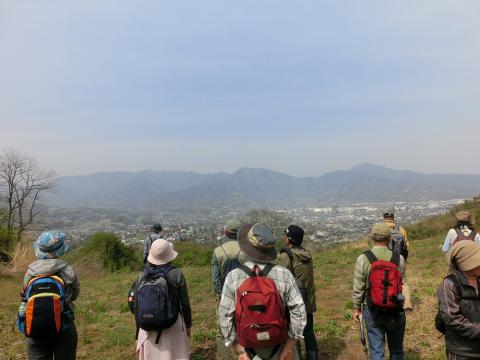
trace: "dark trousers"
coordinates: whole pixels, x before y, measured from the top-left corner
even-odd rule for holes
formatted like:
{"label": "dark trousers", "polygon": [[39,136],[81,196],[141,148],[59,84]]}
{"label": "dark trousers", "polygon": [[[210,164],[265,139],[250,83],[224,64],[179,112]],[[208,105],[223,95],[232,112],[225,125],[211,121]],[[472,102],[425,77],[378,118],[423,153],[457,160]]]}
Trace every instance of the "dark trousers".
{"label": "dark trousers", "polygon": [[29,360],[76,360],[77,339],[78,339],[76,328],[74,322],[72,322],[67,329],[56,337],[51,339],[39,339],[27,338],[27,348]]}
{"label": "dark trousers", "polygon": [[[318,356],[318,347],[317,342],[313,328],[313,313],[307,313],[307,323],[304,329],[304,333],[303,334],[305,343],[306,353],[306,360],[317,360]],[[300,359],[301,357],[301,345],[299,341],[297,341],[297,351]]]}
{"label": "dark trousers", "polygon": [[447,360],[470,360],[475,358],[473,358],[460,356],[450,352],[448,350],[446,351],[447,355]]}
{"label": "dark trousers", "polygon": [[403,343],[406,321],[405,313],[395,314],[372,310],[368,306],[364,306],[363,311],[363,317],[366,323],[368,340],[371,360],[383,360],[385,351],[385,336],[386,336],[390,353],[390,359],[395,360],[403,360],[404,356]]}

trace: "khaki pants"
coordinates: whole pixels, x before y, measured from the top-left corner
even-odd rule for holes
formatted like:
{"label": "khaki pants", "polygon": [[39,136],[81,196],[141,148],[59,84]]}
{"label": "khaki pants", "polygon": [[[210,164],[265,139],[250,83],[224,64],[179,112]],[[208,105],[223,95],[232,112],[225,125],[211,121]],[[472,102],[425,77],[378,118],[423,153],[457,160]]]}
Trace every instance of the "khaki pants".
{"label": "khaki pants", "polygon": [[216,359],[219,360],[225,360],[230,359],[231,354],[230,353],[229,349],[225,346],[225,340],[219,326],[217,327],[216,344]]}
{"label": "khaki pants", "polygon": [[412,299],[411,290],[408,284],[406,283],[403,284],[402,294],[405,296],[404,309],[413,309]]}

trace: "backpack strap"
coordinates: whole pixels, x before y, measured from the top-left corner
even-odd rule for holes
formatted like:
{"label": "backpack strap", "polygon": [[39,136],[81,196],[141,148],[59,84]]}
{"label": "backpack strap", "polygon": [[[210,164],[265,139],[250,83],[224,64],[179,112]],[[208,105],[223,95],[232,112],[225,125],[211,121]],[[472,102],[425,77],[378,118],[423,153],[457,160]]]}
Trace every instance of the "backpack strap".
{"label": "backpack strap", "polygon": [[[238,268],[245,272],[249,277],[252,277],[257,276],[257,273],[250,269],[245,265],[241,264]],[[264,277],[267,276],[270,271],[274,266],[272,263],[267,263],[263,269],[264,270],[259,271],[259,275]]]}
{"label": "backpack strap", "polygon": [[271,270],[273,269],[274,265],[271,263],[267,263],[265,267],[264,267],[262,271],[261,269],[260,275],[266,277]]}
{"label": "backpack strap", "polygon": [[160,330],[159,330],[156,337],[155,344],[158,344],[159,342],[162,331]]}
{"label": "backpack strap", "polygon": [[400,254],[393,252],[391,257],[390,262],[394,264],[398,267],[400,263]]}
{"label": "backpack strap", "polygon": [[227,259],[227,260],[231,260],[223,247],[223,245],[220,245],[220,247],[224,253]]}
{"label": "backpack strap", "polygon": [[459,227],[455,227],[454,229],[457,235],[457,238],[461,236],[463,237],[464,236],[463,233]]}
{"label": "backpack strap", "polygon": [[238,269],[239,269],[245,272],[249,277],[252,277],[256,276],[256,273],[254,272],[245,265],[243,264],[238,267]]}
{"label": "backpack strap", "polygon": [[363,253],[367,258],[369,260],[370,264],[372,264],[376,261],[378,260],[378,259],[371,250],[368,250]]}

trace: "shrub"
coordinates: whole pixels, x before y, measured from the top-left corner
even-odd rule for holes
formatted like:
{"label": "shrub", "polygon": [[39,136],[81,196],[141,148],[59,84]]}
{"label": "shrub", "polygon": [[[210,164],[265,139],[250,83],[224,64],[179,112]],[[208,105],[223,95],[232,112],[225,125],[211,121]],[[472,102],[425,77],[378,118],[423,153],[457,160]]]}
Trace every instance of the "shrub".
{"label": "shrub", "polygon": [[98,252],[103,262],[103,267],[107,270],[111,272],[122,270],[135,270],[141,267],[141,262],[139,252],[133,247],[125,245],[112,233],[96,233],[90,237],[86,246],[85,250],[87,253]]}
{"label": "shrub", "polygon": [[181,267],[186,266],[205,266],[210,264],[213,250],[213,246],[208,246],[202,245],[192,242],[175,242],[174,247],[178,254],[177,258],[173,261],[174,265]]}

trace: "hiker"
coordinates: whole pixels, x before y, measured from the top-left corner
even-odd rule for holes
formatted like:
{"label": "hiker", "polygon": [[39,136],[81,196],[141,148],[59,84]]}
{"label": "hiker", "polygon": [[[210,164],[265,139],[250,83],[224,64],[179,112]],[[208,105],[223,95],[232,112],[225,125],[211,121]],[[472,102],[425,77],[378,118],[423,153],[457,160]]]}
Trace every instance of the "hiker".
{"label": "hiker", "polygon": [[225,339],[225,345],[234,347],[239,360],[258,359],[286,360],[299,359],[295,347],[295,341],[303,338],[303,333],[306,322],[306,314],[304,302],[292,274],[288,269],[273,264],[277,256],[275,245],[276,240],[271,229],[267,225],[258,223],[243,226],[239,231],[238,238],[240,248],[248,258],[247,262],[227,275],[223,289],[219,309],[219,317],[221,329]]}
{"label": "hiker", "polygon": [[[237,239],[237,235],[238,231],[241,226],[241,222],[235,219],[231,219],[224,225],[224,236],[225,242],[216,248],[213,252],[211,261],[212,281],[217,300],[219,302],[225,280],[228,273],[235,268],[246,262],[248,258],[246,256],[240,249]],[[216,355],[218,360],[223,360],[228,358],[228,352],[225,346],[225,342],[219,326],[216,337]]]}
{"label": "hiker", "polygon": [[163,239],[158,239],[153,242],[145,265],[130,290],[128,298],[130,309],[135,315],[137,328],[137,339],[136,350],[139,355],[139,360],[182,360],[189,359],[190,353],[189,339],[191,335],[192,318],[191,310],[185,277],[180,269],[170,264],[178,255],[174,249],[173,244]]}
{"label": "hiker", "polygon": [[391,239],[391,230],[388,224],[381,223],[373,225],[370,236],[374,246],[360,255],[357,259],[354,273],[353,296],[353,304],[354,308],[353,317],[358,323],[361,315],[365,321],[371,360],[384,359],[385,347],[385,335],[387,338],[391,360],[399,360],[404,359],[403,343],[406,321],[405,313],[403,307],[402,282],[405,278],[405,261],[402,256],[395,253],[388,249],[388,245]]}
{"label": "hiker", "polygon": [[[384,210],[383,215],[383,220],[390,228],[392,232],[391,240],[389,244],[389,248],[403,256],[403,257],[406,262],[409,254],[410,245],[407,234],[406,230],[395,221],[395,207],[393,206]],[[413,311],[413,305],[411,299],[411,291],[409,286],[406,282],[406,279],[404,279],[403,284],[403,294],[405,298],[404,305],[404,310],[409,311]]]}
{"label": "hiker", "polygon": [[438,289],[439,311],[436,320],[436,328],[445,334],[447,359],[454,360],[476,359],[480,358],[480,298],[479,294],[480,284],[480,247],[474,241],[460,241],[452,247],[449,253],[450,261],[454,266],[454,271],[443,280]]}
{"label": "hiker", "polygon": [[[64,261],[58,258],[69,250],[69,246],[65,241],[65,234],[57,231],[48,231],[42,233],[33,244],[34,249],[37,260],[30,264],[24,278],[24,288],[23,299],[19,315],[19,324],[27,336],[27,352],[30,360],[42,360],[46,359],[65,360],[76,360],[76,353],[78,337],[74,319],[74,308],[73,301],[77,299],[80,292],[80,284],[73,268]],[[53,293],[58,295],[49,296]],[[42,294],[42,296],[33,297]],[[55,324],[52,328],[51,324]]]}
{"label": "hiker", "polygon": [[455,227],[449,230],[446,236],[442,250],[447,253],[453,245],[459,241],[464,240],[470,240],[475,242],[480,245],[480,235],[475,232],[473,226],[475,224],[475,220],[469,211],[462,210],[455,214],[456,222]]}
{"label": "hiker", "polygon": [[161,224],[159,223],[154,223],[151,227],[151,233],[144,241],[144,243],[143,262],[146,263],[149,252],[153,242],[158,239],[162,239],[161,232],[163,229]]}
{"label": "hiker", "polygon": [[318,348],[313,327],[313,314],[316,310],[315,288],[314,281],[312,256],[310,252],[302,247],[304,231],[301,227],[294,225],[290,225],[284,230],[285,234],[284,239],[286,246],[281,249],[278,259],[278,264],[290,270],[293,275],[301,284],[305,291],[305,295],[304,299],[307,316],[307,322],[303,333],[305,342],[306,354],[306,360],[316,360],[318,355]]}

